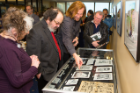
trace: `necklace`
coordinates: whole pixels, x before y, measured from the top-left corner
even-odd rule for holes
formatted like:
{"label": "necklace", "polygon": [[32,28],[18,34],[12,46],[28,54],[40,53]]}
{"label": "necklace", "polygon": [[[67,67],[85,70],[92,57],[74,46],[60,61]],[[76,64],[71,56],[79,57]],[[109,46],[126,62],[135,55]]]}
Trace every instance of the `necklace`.
{"label": "necklace", "polygon": [[20,48],[22,47],[20,43],[17,43],[17,47]]}

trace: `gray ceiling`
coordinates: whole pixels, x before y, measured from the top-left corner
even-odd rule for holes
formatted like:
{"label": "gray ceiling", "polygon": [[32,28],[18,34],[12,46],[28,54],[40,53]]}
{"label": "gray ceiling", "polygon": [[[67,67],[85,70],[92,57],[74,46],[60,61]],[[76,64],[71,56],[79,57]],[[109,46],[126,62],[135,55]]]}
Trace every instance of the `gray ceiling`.
{"label": "gray ceiling", "polygon": [[[93,1],[100,2],[111,2],[111,0],[80,0],[78,1],[89,2],[95,2]],[[59,2],[63,1],[64,2],[65,1],[70,2],[77,1],[79,0],[44,0],[47,1],[54,1]]]}

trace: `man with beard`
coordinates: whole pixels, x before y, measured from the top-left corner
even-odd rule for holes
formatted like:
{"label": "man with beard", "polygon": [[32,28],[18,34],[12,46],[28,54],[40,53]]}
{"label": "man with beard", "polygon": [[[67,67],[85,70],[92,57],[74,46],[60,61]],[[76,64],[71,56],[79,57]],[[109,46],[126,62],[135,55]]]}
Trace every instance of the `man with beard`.
{"label": "man with beard", "polygon": [[37,73],[38,83],[39,93],[42,93],[42,89],[50,80],[55,74],[57,70],[58,66],[58,63],[62,60],[61,47],[57,44],[59,43],[56,39],[54,33],[60,25],[62,23],[63,19],[63,13],[58,9],[56,8],[52,9],[53,8],[46,10],[43,15],[44,17],[41,21],[34,25],[29,34],[27,37],[27,45],[26,49],[28,54],[31,55],[33,54],[37,55],[41,63],[38,69],[38,75]]}
{"label": "man with beard", "polygon": [[[84,18],[86,14],[86,9],[84,4],[80,1],[74,1],[76,2],[72,3],[68,10],[66,12],[66,17],[65,15],[64,20],[60,27],[61,28],[57,31],[59,31],[57,35],[58,38],[60,39],[64,53],[63,60],[63,62],[66,62],[70,57],[70,56],[74,56],[72,57],[76,60],[75,61],[79,68],[80,68],[80,65],[81,67],[83,62],[82,60],[77,54],[75,50],[75,48],[78,44],[79,30],[80,30],[81,18]],[[63,64],[65,63],[63,63],[61,63]]]}

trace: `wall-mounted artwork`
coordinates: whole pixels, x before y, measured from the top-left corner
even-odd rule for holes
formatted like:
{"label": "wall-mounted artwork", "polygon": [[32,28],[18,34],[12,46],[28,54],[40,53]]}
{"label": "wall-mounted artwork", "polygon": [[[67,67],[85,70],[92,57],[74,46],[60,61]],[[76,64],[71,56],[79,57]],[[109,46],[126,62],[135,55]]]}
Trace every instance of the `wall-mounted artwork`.
{"label": "wall-mounted artwork", "polygon": [[125,34],[124,38],[124,42],[126,46],[135,60],[137,61],[135,62],[139,62],[140,58],[140,25],[139,27],[140,23],[139,24],[140,20],[140,16],[139,18],[140,8],[139,10],[140,6],[140,1],[138,0],[126,0],[125,7],[126,5],[125,10],[125,31],[124,36]]}
{"label": "wall-mounted artwork", "polygon": [[1,6],[1,14],[3,15],[6,11],[7,8],[5,6]]}
{"label": "wall-mounted artwork", "polygon": [[117,12],[116,14],[117,10],[116,6],[114,6],[113,9],[113,22],[114,20],[113,24],[114,28],[116,28],[116,24]]}
{"label": "wall-mounted artwork", "polygon": [[121,36],[122,32],[122,13],[123,15],[122,8],[122,1],[120,1],[117,5],[117,31],[120,36]]}

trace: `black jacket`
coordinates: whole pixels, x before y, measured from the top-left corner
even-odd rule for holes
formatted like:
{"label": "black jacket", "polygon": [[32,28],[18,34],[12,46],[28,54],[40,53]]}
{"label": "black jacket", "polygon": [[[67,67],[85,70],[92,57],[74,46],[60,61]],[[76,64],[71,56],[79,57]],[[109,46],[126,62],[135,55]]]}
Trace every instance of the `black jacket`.
{"label": "black jacket", "polygon": [[[89,47],[93,41],[91,37],[90,39],[91,34],[92,36],[94,31],[94,26],[93,25],[94,23],[90,21],[91,22],[87,22],[85,25],[84,32],[84,36],[83,34],[85,41],[85,47]],[[100,45],[105,43],[107,41],[108,35],[108,26],[102,22],[100,24],[100,30],[99,30],[101,34],[101,39],[98,41],[101,41],[97,43],[99,44],[100,44]]]}
{"label": "black jacket", "polygon": [[93,15],[90,16],[85,18],[85,23],[89,22],[87,21],[92,21],[93,19]]}
{"label": "black jacket", "polygon": [[[34,25],[29,34],[27,37],[27,45],[26,49],[28,54],[31,55],[35,54],[36,55],[37,55],[41,63],[40,64],[38,69],[38,73],[41,73],[43,77],[46,81],[51,81],[49,80],[53,78],[52,77],[56,74],[59,62],[60,62],[59,57],[59,53],[52,36],[50,30],[49,30],[46,22],[44,19],[42,20],[36,24]],[[62,46],[59,46],[61,50],[61,52],[62,53],[63,53],[61,47]],[[61,54],[61,56],[62,57],[63,55]],[[61,59],[62,62],[62,58]]]}

